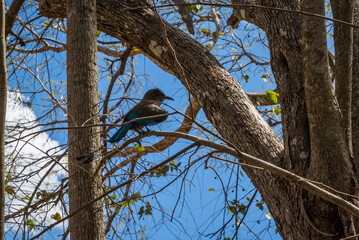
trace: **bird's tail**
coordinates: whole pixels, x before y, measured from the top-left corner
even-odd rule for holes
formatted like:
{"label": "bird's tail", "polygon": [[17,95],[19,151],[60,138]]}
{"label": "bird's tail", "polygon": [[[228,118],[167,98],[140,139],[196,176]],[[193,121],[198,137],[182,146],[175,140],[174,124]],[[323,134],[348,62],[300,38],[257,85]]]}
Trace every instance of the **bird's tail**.
{"label": "bird's tail", "polygon": [[121,127],[108,141],[108,142],[113,143],[119,142],[127,133],[130,129],[132,127],[132,123],[128,123],[130,124],[126,124]]}
{"label": "bird's tail", "polygon": [[[132,125],[132,123],[131,123],[124,125],[110,138],[108,142],[113,143],[119,142],[127,133],[130,129]],[[85,159],[84,163],[89,163],[94,159],[100,156],[102,154],[97,154],[96,157],[94,152],[91,153],[83,156],[77,157],[77,160],[81,161],[84,159]]]}

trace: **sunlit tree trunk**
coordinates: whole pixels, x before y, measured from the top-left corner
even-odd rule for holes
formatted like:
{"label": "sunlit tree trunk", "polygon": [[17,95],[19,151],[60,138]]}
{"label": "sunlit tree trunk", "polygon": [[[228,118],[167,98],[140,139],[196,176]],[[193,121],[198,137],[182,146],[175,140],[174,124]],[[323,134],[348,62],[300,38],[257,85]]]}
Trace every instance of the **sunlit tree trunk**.
{"label": "sunlit tree trunk", "polygon": [[[303,16],[302,19],[303,71],[305,91],[310,131],[311,160],[307,175],[308,178],[329,185],[335,189],[339,189],[348,194],[354,194],[354,174],[352,169],[350,151],[347,136],[347,131],[348,123],[346,115],[351,113],[341,114],[341,109],[337,107],[337,103],[328,74],[328,56],[325,20],[308,16]],[[328,217],[313,222],[322,230],[327,233],[345,235],[354,234],[353,227],[353,223],[348,215],[339,210],[334,206],[315,197],[309,196],[310,204],[307,204],[309,208],[317,211],[319,216],[324,214]],[[303,11],[319,14],[325,16],[324,4],[324,0],[318,1],[305,0],[300,2]],[[335,72],[342,73],[337,68],[341,67],[345,69],[346,63],[345,66],[337,65]],[[338,221],[336,227],[331,227],[334,220],[333,217]],[[351,76],[345,82],[346,84],[351,81]],[[341,74],[342,79],[347,76]],[[347,102],[343,105],[347,106]]]}
{"label": "sunlit tree trunk", "polygon": [[5,212],[5,145],[4,147],[5,141],[5,119],[6,115],[7,95],[7,80],[6,57],[6,52],[5,41],[6,43],[5,34],[5,9],[4,0],[0,0],[0,239],[4,239]]}
{"label": "sunlit tree trunk", "polygon": [[[68,134],[69,172],[69,200],[70,214],[74,212],[81,207],[102,193],[101,186],[101,172],[95,173],[96,168],[98,164],[96,160],[89,164],[83,164],[75,158],[98,150],[100,145],[100,133],[98,127],[76,128],[85,125],[94,125],[99,123],[98,112],[99,111],[98,102],[97,61],[97,43],[96,0],[81,0],[75,1],[69,0],[67,3],[67,21],[68,25],[67,34],[67,75],[68,79],[67,84],[67,91],[68,115],[69,127],[76,127],[69,129]],[[103,202],[97,201],[89,206],[78,214],[69,219],[70,237],[75,240],[88,239],[98,240],[104,238]]]}

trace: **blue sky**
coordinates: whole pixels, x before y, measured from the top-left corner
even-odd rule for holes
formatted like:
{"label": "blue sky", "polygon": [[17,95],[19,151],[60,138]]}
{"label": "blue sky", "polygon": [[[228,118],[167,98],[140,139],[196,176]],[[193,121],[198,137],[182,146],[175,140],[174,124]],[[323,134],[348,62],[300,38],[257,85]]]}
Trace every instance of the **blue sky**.
{"label": "blue sky", "polygon": [[[149,201],[153,207],[153,216],[145,216],[132,223],[137,226],[143,226],[135,229],[143,229],[145,236],[155,240],[180,239],[211,239],[206,235],[216,232],[227,221],[231,218],[231,214],[224,206],[224,195],[221,180],[229,192],[227,198],[230,202],[236,197],[244,204],[248,203],[247,197],[251,198],[255,190],[242,169],[237,182],[237,166],[226,164],[217,160],[209,160],[207,164],[216,170],[205,169],[204,160],[200,160],[187,174],[187,179],[182,186],[182,180],[178,180],[155,197],[151,196],[144,198],[144,202]],[[160,88],[168,95],[176,100],[165,102],[183,113],[188,105],[187,92],[178,79],[160,69],[148,59],[142,56],[135,56],[136,85],[141,87],[141,92],[137,93],[133,91],[129,97],[141,98],[144,92],[154,87]],[[48,89],[52,91],[57,90],[56,96],[59,100],[66,97],[66,90],[64,86],[66,82],[66,54],[49,52],[45,55],[29,56],[28,66],[44,83]],[[280,239],[279,233],[275,233],[275,225],[273,219],[268,219],[265,215],[268,211],[266,207],[261,211],[256,205],[262,200],[258,192],[243,224],[239,229],[238,239],[257,239],[251,230],[261,239]],[[238,72],[233,72],[233,76],[238,80],[246,91],[262,91],[274,89],[275,85],[269,80],[264,81],[261,77],[264,73],[270,73],[270,69],[264,70],[255,66],[246,68]],[[10,75],[9,86],[13,91],[21,87],[22,91],[36,91],[42,88],[33,77],[18,70],[15,75]],[[38,118],[50,107],[43,107],[50,101],[48,95],[44,92],[34,95],[24,93],[24,100],[21,106],[32,110]],[[259,46],[253,46],[249,44],[256,36],[256,32],[248,26],[249,30],[238,30],[234,33],[243,37],[243,41],[248,42],[249,51],[257,55],[268,58],[268,50]],[[152,178],[152,185],[144,186],[137,184],[135,190],[141,191],[142,195],[160,189],[171,181],[180,172],[176,172],[165,178]],[[150,155],[146,156],[145,160],[158,164],[190,143],[181,139],[176,145],[162,154]],[[167,122],[150,128],[170,131],[176,129],[182,117],[177,115],[171,115]],[[214,52],[224,61],[239,49],[222,46],[220,42]],[[59,144],[65,144],[67,140],[67,135],[65,130],[49,132],[45,139],[57,140]],[[105,95],[107,90],[109,70],[99,74],[99,94]],[[227,226],[221,238],[232,237],[236,227],[235,221],[233,219]],[[56,115],[50,115],[41,121],[45,122],[53,120],[62,120],[66,118],[59,110]],[[46,234],[44,239],[57,239],[61,229],[54,229],[50,234]],[[181,162],[181,170],[183,171],[189,158],[188,153],[175,162]],[[208,152],[206,149],[200,149],[190,160],[194,160]],[[50,71],[37,66],[44,62],[46,58],[50,59],[49,64]],[[144,139],[142,144],[150,144],[161,139],[154,137]],[[198,119],[208,127],[212,126],[204,119],[204,113],[200,112]],[[130,102],[123,105],[123,112],[128,111],[134,104]],[[131,236],[123,234],[123,239],[136,239],[136,234]],[[145,204],[138,201],[134,207],[135,211]],[[105,65],[103,58],[99,56],[99,66]],[[244,74],[249,76],[248,84],[244,82]],[[117,225],[119,230],[123,231],[127,226]],[[200,39],[204,45],[208,39],[204,38]],[[172,212],[175,208],[173,215],[175,220],[170,221]],[[24,85],[20,86],[16,80],[21,80]],[[198,134],[198,130],[193,130],[190,134]],[[136,231],[130,228],[123,233]],[[180,195],[180,200],[176,208],[176,201]],[[115,109],[114,114],[119,114],[119,109]],[[135,133],[129,133],[128,137],[135,136]],[[114,93],[114,98],[122,96]],[[29,44],[27,48],[37,47]],[[32,103],[30,107],[26,106],[28,102]],[[122,224],[120,220],[114,224]],[[124,76],[119,79],[126,81]],[[141,233],[137,233],[140,240]],[[205,27],[211,28],[211,24]],[[8,239],[12,239],[9,234]]]}
{"label": "blue sky", "polygon": [[[184,220],[183,224],[188,231],[191,236],[197,236],[192,239],[211,239],[198,234],[198,230],[202,230],[204,235],[217,231],[224,222],[231,217],[227,210],[223,210],[224,195],[219,178],[213,170],[205,169],[203,165],[194,173],[192,170],[188,175],[193,177],[193,182],[184,184],[186,190],[186,194],[181,196],[181,202],[182,206],[178,206],[174,215]],[[174,103],[171,101],[167,103],[177,109],[181,109],[188,98],[183,96],[184,92],[183,86],[179,84],[179,80],[161,70],[148,59],[140,59],[138,66],[138,71],[153,76],[155,83],[159,87],[167,94],[175,99]],[[269,221],[265,214],[268,210],[266,208],[262,211],[255,206],[256,202],[262,200],[258,192],[246,218],[245,223],[255,232],[263,231],[260,236],[260,239],[280,239],[279,233],[275,234],[275,225],[273,219]],[[213,165],[222,179],[222,181],[230,186],[229,193],[227,197],[229,201],[234,199],[235,195],[235,189],[234,187],[236,179],[233,175],[238,166],[230,166],[214,160],[208,165]],[[150,239],[190,239],[177,224],[168,222],[163,226],[155,231]],[[158,197],[162,202],[167,203],[163,206],[171,210],[174,206],[181,186],[180,181],[166,189],[166,193],[161,193]],[[243,176],[240,175],[238,189],[238,198],[247,197],[251,198],[254,192],[254,188],[242,169]],[[256,239],[246,226],[239,227],[239,239]],[[235,226],[233,219],[227,231],[227,235],[222,237],[232,237]],[[244,85],[245,89],[256,89],[258,83],[249,83]],[[172,154],[181,148],[170,149]],[[169,122],[173,121],[173,116],[169,116]],[[181,232],[180,236],[176,238],[173,236]],[[170,179],[161,180],[167,183]],[[182,160],[182,164],[187,163]],[[268,227],[269,231],[264,230]],[[197,156],[203,156],[203,153]],[[208,191],[211,189],[215,191]]]}

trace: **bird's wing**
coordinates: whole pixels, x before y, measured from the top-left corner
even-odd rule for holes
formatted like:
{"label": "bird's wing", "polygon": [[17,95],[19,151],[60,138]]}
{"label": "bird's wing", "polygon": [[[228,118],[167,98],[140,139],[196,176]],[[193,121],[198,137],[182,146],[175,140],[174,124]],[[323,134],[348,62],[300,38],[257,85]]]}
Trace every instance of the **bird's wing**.
{"label": "bird's wing", "polygon": [[[138,118],[153,116],[168,113],[168,111],[164,109],[161,108],[155,104],[143,104],[139,103],[126,114],[124,121],[124,122],[132,120]],[[161,122],[167,119],[167,116],[163,116],[159,117],[139,120],[134,122],[137,125],[150,125],[155,124],[159,122]],[[138,126],[133,126],[136,127]]]}
{"label": "bird's wing", "polygon": [[125,120],[129,121],[130,120],[137,118],[151,116],[155,115],[164,114],[168,113],[168,111],[160,107],[155,104],[140,104],[140,103],[135,106],[135,107],[131,109],[125,117]]}

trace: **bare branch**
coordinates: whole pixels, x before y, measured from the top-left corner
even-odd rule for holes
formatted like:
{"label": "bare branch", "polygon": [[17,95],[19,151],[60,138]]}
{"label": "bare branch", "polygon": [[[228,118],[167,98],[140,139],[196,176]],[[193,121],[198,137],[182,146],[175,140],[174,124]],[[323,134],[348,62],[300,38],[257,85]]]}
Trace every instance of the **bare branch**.
{"label": "bare branch", "polygon": [[14,0],[8,10],[6,14],[5,24],[5,37],[10,33],[13,25],[16,20],[16,18],[25,0]]}
{"label": "bare branch", "polygon": [[[125,166],[129,163],[135,161],[141,157],[149,153],[157,152],[161,152],[173,145],[176,141],[180,139],[179,137],[165,137],[165,138],[151,146],[145,146],[145,151],[141,152],[137,152],[133,147],[126,148],[124,151],[120,152],[116,149],[108,154],[112,157],[119,156],[124,157],[136,153],[135,155],[123,161],[119,164],[114,167],[110,170],[104,175],[103,179],[106,179],[112,175],[118,170]],[[189,118],[185,117],[180,127],[175,132],[187,133],[192,129],[193,121]],[[192,98],[192,103],[187,109],[185,113],[186,116],[191,116],[196,117],[200,109],[199,104]],[[103,161],[109,158],[107,154],[102,160]]]}
{"label": "bare branch", "polygon": [[183,21],[186,25],[188,30],[191,34],[194,34],[194,30],[192,17],[191,13],[186,4],[185,0],[171,0],[177,5],[179,13],[180,14]]}

